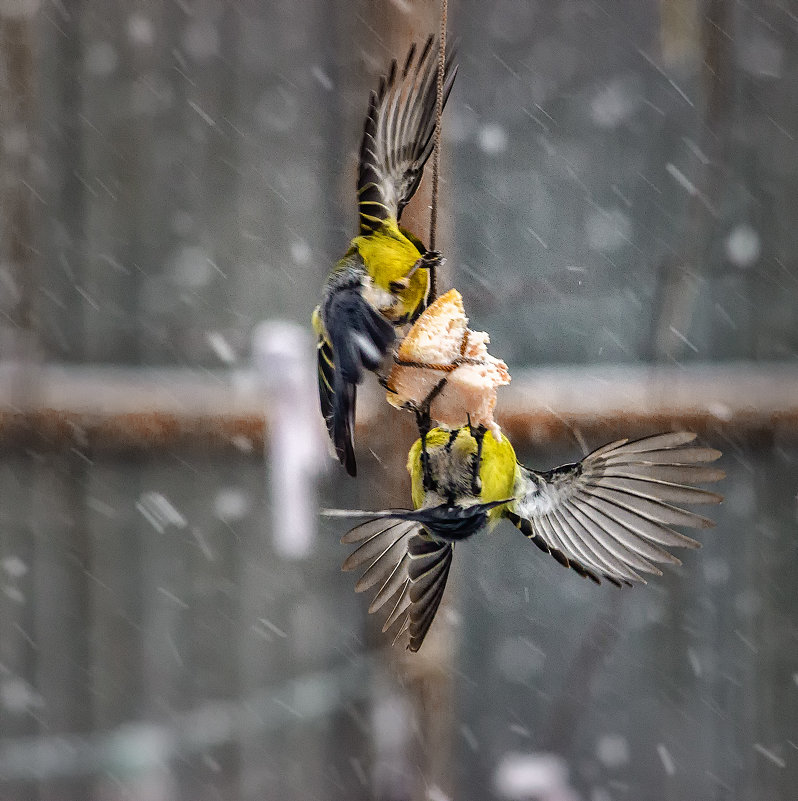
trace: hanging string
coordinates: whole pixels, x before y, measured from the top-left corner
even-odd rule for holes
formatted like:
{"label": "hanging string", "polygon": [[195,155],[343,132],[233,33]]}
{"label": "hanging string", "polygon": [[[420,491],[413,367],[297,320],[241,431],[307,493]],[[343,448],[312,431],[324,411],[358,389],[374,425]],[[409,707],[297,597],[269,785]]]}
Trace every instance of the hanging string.
{"label": "hanging string", "polygon": [[[441,121],[443,110],[443,99],[447,21],[447,0],[441,0],[441,12],[437,78],[436,111],[432,173],[432,186],[430,216],[429,248],[434,251],[436,247],[437,216],[439,187],[441,129]],[[436,268],[430,268],[430,288],[428,302],[432,302],[437,296],[437,272]]]}

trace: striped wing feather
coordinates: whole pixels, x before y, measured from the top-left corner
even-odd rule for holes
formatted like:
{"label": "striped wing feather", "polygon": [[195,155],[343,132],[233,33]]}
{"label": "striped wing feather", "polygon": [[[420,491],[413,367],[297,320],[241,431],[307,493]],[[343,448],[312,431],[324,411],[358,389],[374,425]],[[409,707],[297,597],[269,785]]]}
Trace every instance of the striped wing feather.
{"label": "striped wing feather", "polygon": [[332,418],[334,403],[334,378],[335,370],[333,353],[329,343],[320,335],[317,344],[317,373],[319,396],[321,411],[331,439],[333,435],[333,422]]}
{"label": "striped wing feather", "polygon": [[[405,206],[418,188],[425,164],[433,150],[436,108],[438,52],[430,36],[416,59],[416,45],[411,47],[403,69],[398,71],[396,61],[392,62],[388,75],[381,80],[378,90],[371,93],[360,152],[358,182],[358,198],[361,233],[377,230],[383,220],[390,218],[398,221]],[[452,59],[454,54],[451,50],[447,56],[444,73],[443,104],[448,99],[457,71]]]}

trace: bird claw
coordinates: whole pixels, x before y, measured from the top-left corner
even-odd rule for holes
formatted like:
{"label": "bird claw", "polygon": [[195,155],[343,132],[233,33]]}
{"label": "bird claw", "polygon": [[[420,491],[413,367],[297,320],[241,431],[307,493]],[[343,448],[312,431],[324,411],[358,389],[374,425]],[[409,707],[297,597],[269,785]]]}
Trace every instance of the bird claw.
{"label": "bird claw", "polygon": [[471,423],[470,412],[467,416],[467,423],[471,437],[474,438],[477,443],[480,449],[482,441],[487,431],[487,427],[483,424],[475,426]]}
{"label": "bird claw", "polygon": [[440,251],[435,250],[427,252],[417,259],[410,271],[404,278],[392,281],[389,286],[392,291],[401,291],[409,286],[410,280],[418,269],[435,269],[443,266],[446,260],[442,255]]}
{"label": "bird claw", "polygon": [[420,267],[425,269],[442,267],[446,260],[438,250],[429,250],[418,260],[421,262]]}
{"label": "bird claw", "polygon": [[423,483],[423,487],[425,491],[437,491],[438,487],[436,480],[433,477],[430,465],[430,458],[426,446],[426,439],[431,427],[431,420],[428,406],[415,410],[417,426],[419,430],[421,443],[421,452],[420,459],[422,471]]}
{"label": "bird claw", "polygon": [[409,399],[403,404],[403,408],[414,413],[421,442],[421,453],[420,460],[422,469],[424,489],[428,491],[437,491],[438,485],[431,473],[429,456],[426,446],[426,438],[432,427],[431,406],[432,401],[440,394],[447,382],[447,378],[443,377],[419,404]]}
{"label": "bird claw", "polygon": [[426,491],[437,491],[437,483],[433,477],[430,467],[430,460],[426,445],[426,439],[427,435],[431,429],[431,422],[430,406],[433,393],[430,393],[420,406],[415,406],[415,413],[417,426],[420,434],[421,444],[421,462],[423,481],[423,486]]}

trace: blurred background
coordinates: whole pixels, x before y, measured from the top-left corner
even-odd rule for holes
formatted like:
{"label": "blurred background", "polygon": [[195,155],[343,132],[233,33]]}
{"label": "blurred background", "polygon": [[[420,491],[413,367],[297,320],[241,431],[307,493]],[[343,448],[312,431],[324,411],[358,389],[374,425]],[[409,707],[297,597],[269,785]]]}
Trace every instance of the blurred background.
{"label": "blurred background", "polygon": [[[326,274],[355,231],[354,173],[368,93],[390,62],[439,27],[439,5],[425,0],[2,0],[0,92],[0,795],[1,801],[311,799],[578,801],[793,798],[798,778],[798,363],[798,147],[798,6],[788,0],[450,0],[449,36],[458,43],[460,70],[444,121],[439,243],[448,257],[443,286],[458,285],[474,328],[491,332],[493,353],[509,362],[514,383],[500,394],[498,417],[525,462],[541,469],[574,459],[614,437],[689,427],[723,453],[725,502],[683,566],[632,591],[589,585],[542,554],[509,527],[459,547],[445,607],[417,656],[391,649],[340,566],[345,522],[318,519],[318,506],[378,508],[409,503],[404,463],[413,425],[371,389],[361,400],[356,482],[329,459],[317,412],[309,318]],[[423,190],[405,222],[426,239],[429,201]]]}

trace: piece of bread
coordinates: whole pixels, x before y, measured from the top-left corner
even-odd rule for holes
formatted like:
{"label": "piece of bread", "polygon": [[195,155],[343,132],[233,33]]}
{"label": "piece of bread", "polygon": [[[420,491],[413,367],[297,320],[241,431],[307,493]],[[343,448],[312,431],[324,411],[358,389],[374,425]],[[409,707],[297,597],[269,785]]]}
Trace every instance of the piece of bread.
{"label": "piece of bread", "polygon": [[390,390],[386,397],[392,405],[401,408],[408,402],[418,406],[444,377],[448,381],[430,405],[431,418],[449,429],[467,424],[469,416],[473,425],[485,425],[497,435],[501,433],[493,418],[497,388],[510,382],[507,364],[487,353],[488,333],[469,330],[460,292],[452,289],[432,303],[418,319],[400,345],[387,383]]}
{"label": "piece of bread", "polygon": [[450,365],[454,359],[461,355],[462,342],[468,331],[467,327],[468,319],[465,314],[461,295],[456,289],[452,289],[438,298],[425,310],[399,345],[397,356],[400,361],[411,361],[439,365]]}

